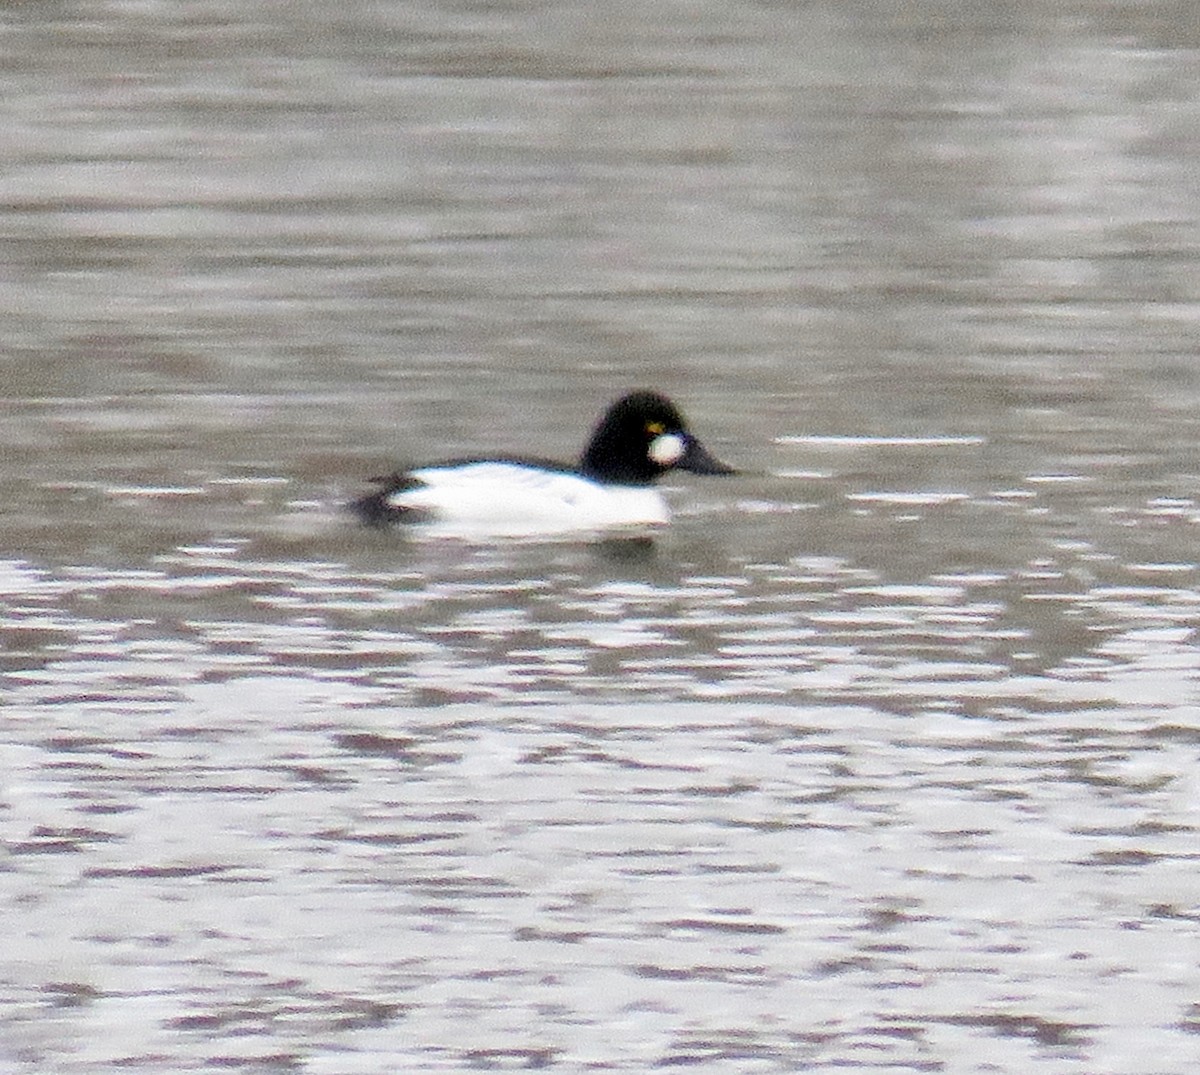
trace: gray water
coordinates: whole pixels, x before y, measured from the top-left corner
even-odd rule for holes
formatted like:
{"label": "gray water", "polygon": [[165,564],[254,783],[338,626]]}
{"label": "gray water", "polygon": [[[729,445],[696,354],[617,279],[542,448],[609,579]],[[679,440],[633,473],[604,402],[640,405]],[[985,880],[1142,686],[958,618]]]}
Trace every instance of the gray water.
{"label": "gray water", "polygon": [[[141,1],[7,4],[0,12],[0,909],[0,1071],[232,1071],[349,1075],[433,1070],[1015,1072],[1184,1075],[1200,1066],[1200,557],[1200,359],[1200,17],[1183,2],[424,4]],[[646,384],[675,396],[708,446],[744,473],[667,483],[676,521],[654,548],[436,542],[359,529],[340,508],[368,476],[401,462],[501,449],[569,458],[613,395]]]}

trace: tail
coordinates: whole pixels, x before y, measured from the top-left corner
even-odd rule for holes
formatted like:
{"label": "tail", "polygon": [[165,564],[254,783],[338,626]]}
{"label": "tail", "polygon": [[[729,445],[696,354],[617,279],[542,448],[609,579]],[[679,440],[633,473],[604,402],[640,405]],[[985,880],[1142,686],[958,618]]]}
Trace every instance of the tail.
{"label": "tail", "polygon": [[390,475],[370,478],[379,488],[365,496],[351,502],[346,506],[366,525],[378,528],[386,527],[394,524],[419,521],[424,513],[412,507],[394,503],[391,499],[395,494],[418,486],[422,483],[407,473],[398,472]]}

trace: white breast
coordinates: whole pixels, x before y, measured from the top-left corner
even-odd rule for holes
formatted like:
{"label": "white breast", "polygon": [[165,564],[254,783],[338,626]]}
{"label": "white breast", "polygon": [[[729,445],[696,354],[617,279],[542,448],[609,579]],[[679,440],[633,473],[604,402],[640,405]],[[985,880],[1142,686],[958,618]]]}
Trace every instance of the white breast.
{"label": "white breast", "polygon": [[414,508],[430,514],[438,531],[468,536],[530,536],[630,530],[635,531],[667,525],[670,516],[662,496],[651,487],[602,485],[576,474],[503,461],[484,461],[448,467],[425,467],[411,473],[422,485],[395,493],[388,500],[393,506]]}

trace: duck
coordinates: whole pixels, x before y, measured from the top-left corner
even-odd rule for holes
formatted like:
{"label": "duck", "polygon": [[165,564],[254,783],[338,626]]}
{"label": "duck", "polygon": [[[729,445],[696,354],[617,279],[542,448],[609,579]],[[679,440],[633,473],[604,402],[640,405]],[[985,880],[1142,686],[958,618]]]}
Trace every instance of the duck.
{"label": "duck", "polygon": [[423,465],[370,479],[378,488],[350,504],[362,522],[375,527],[418,526],[468,536],[546,536],[583,533],[643,535],[666,526],[671,519],[667,504],[653,483],[674,469],[701,475],[731,475],[738,471],[713,456],[690,430],[677,405],[656,391],[642,390],[626,393],[610,405],[595,427],[576,464],[531,457],[504,455],[462,458]]}

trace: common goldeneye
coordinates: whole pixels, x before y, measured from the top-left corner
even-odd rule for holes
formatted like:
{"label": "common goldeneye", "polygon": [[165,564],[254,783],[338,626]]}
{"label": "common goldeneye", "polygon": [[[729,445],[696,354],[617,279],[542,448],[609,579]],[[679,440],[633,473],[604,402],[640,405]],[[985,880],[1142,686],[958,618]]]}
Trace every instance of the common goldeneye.
{"label": "common goldeneye", "polygon": [[669,523],[669,510],[652,482],[673,468],[711,476],[736,472],[712,456],[688,429],[674,403],[655,392],[637,391],[616,400],[600,420],[577,465],[520,457],[466,458],[422,466],[371,480],[381,487],[351,505],[368,524],[425,523],[453,533],[513,536],[622,531],[642,532]]}

